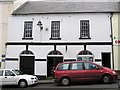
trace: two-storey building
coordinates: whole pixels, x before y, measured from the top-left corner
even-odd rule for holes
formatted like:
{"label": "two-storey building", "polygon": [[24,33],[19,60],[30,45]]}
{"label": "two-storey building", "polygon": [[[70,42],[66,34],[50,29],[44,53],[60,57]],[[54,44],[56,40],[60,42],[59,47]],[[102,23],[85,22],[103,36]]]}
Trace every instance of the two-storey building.
{"label": "two-storey building", "polygon": [[6,59],[5,68],[15,68],[20,70],[26,73],[32,74],[45,77],[51,76],[54,69],[56,65],[60,62],[82,60],[86,60],[94,62],[110,68],[113,68],[114,61],[113,58],[112,37],[111,20],[112,12],[118,12],[118,7],[117,9],[118,4],[115,2],[60,2],[56,2],[34,1],[30,1],[32,2],[27,2],[13,12],[11,17],[10,17],[9,21],[8,40],[6,44],[7,46],[6,55]]}

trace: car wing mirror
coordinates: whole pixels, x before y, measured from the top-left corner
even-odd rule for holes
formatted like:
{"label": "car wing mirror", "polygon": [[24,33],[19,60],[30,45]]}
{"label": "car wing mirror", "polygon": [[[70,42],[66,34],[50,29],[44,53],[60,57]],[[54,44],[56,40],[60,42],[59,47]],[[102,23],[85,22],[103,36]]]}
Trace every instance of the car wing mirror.
{"label": "car wing mirror", "polygon": [[96,70],[99,70],[99,67],[97,65]]}

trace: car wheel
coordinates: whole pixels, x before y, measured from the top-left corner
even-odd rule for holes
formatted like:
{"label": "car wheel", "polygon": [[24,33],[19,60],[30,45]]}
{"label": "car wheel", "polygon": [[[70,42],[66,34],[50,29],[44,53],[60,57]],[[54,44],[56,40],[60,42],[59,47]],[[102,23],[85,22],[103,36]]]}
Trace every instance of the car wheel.
{"label": "car wheel", "polygon": [[106,84],[111,83],[111,76],[109,75],[104,75],[102,79],[102,82]]}
{"label": "car wheel", "polygon": [[27,86],[27,82],[25,80],[21,80],[20,82],[19,80],[19,85],[22,89],[23,88]]}
{"label": "car wheel", "polygon": [[61,84],[64,86],[66,86],[70,85],[70,79],[68,78],[62,78],[61,80]]}

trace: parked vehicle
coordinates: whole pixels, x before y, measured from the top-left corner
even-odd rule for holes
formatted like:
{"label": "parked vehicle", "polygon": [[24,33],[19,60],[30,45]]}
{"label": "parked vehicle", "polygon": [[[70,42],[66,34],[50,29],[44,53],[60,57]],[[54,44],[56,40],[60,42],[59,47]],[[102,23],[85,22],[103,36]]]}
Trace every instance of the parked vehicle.
{"label": "parked vehicle", "polygon": [[0,84],[3,85],[18,85],[23,88],[24,87],[28,86],[29,85],[37,84],[38,80],[38,78],[36,76],[24,74],[20,71],[15,69],[0,69],[0,82],[1,80]]}
{"label": "parked vehicle", "polygon": [[86,61],[73,61],[71,62],[63,62],[58,64],[54,72],[54,82],[57,83],[61,84],[65,86],[69,85],[72,83],[70,82],[79,81],[101,81],[106,84],[111,83],[112,81],[117,79],[117,73],[113,70],[109,68],[101,66],[95,63]]}

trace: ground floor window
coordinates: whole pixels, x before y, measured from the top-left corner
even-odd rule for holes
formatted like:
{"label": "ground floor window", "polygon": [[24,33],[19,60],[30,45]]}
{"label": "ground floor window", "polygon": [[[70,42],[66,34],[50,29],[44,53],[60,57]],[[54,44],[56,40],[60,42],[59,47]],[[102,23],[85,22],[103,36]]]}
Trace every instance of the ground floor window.
{"label": "ground floor window", "polygon": [[94,59],[94,55],[89,51],[85,50],[81,51],[80,51],[77,56],[77,60],[80,61],[84,60],[88,61],[92,61],[92,63]]}

